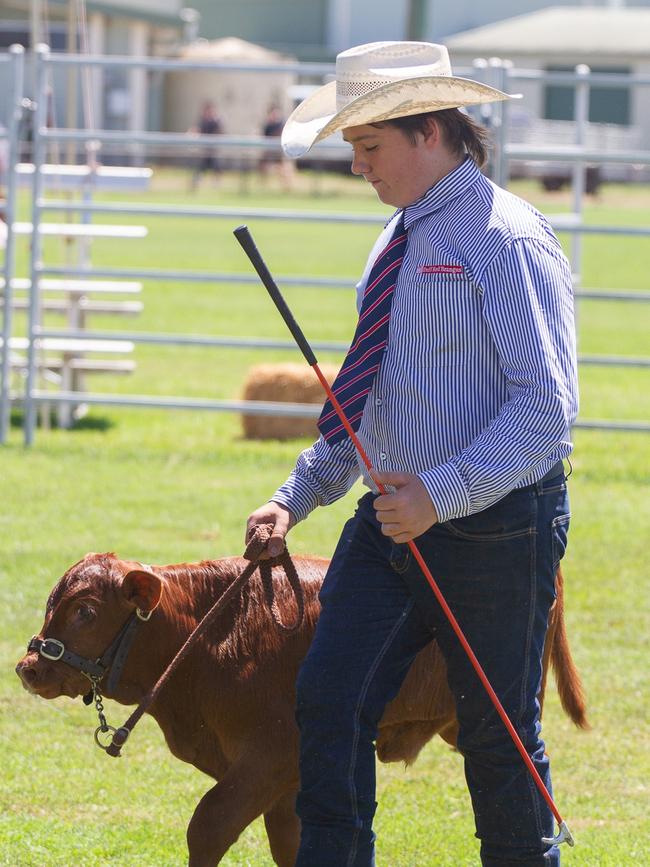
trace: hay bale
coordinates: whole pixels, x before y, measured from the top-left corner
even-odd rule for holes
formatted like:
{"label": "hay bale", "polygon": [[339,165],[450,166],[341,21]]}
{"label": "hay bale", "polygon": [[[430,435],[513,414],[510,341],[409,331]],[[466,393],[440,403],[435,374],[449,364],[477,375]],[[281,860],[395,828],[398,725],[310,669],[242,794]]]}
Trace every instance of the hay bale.
{"label": "hay bale", "polygon": [[[292,363],[268,363],[251,368],[244,385],[243,400],[251,400],[296,403],[306,403],[323,405],[325,398],[323,388],[312,369],[304,364]],[[245,439],[277,439],[282,440],[300,437],[310,437],[315,440],[318,436],[316,418],[285,417],[244,414],[242,418],[243,431]],[[323,364],[319,366],[323,374],[331,385],[339,369],[332,365]]]}

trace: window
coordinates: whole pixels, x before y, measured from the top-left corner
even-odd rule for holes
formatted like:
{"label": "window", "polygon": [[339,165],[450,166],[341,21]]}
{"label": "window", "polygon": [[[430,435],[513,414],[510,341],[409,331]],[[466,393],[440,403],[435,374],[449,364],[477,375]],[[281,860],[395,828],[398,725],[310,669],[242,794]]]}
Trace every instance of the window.
{"label": "window", "polygon": [[[589,122],[630,125],[630,88],[626,86],[611,87],[594,86],[590,87],[589,105]],[[544,119],[574,120],[575,88],[571,85],[560,85],[550,84],[545,86],[544,101]],[[628,67],[592,67],[593,73],[609,73],[630,74],[632,70]],[[574,66],[548,66],[547,72],[574,72]]]}

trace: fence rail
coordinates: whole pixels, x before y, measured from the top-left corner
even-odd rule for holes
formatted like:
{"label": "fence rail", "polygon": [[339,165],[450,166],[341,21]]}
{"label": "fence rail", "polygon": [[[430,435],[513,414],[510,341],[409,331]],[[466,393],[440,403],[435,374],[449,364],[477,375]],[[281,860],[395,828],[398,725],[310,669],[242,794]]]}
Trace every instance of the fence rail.
{"label": "fence rail", "polygon": [[[103,394],[83,394],[83,402],[94,405],[141,407],[165,409],[197,410],[231,412],[246,414],[308,418],[318,418],[322,410],[321,405],[271,402],[210,400],[203,398],[197,398],[149,395]],[[573,424],[573,429],[598,430],[624,432],[650,433],[650,424],[642,421],[584,420],[579,419]],[[40,405],[61,404],[78,404],[80,400],[79,392],[52,392],[36,390],[31,397]]]}
{"label": "fence rail", "polygon": [[[35,340],[52,339],[75,341],[127,341],[134,343],[180,346],[186,345],[222,348],[261,349],[259,350],[276,349],[299,351],[299,347],[292,341],[271,338],[218,336],[160,333],[63,329],[39,328],[34,331]],[[577,356],[580,364],[587,365],[638,367],[650,367],[650,358],[626,356],[611,356],[590,354]],[[342,353],[346,352],[349,344],[338,341],[316,341],[309,341],[314,350]]]}
{"label": "fence rail", "polygon": [[[203,217],[269,220],[281,220],[297,222],[338,223],[351,223],[357,225],[383,225],[387,219],[383,215],[338,213],[281,209],[249,208],[239,208],[212,206],[197,207],[183,206],[122,203],[90,203],[86,205],[70,202],[42,200],[39,205],[42,211],[71,212],[83,211],[89,213],[120,213],[136,215]],[[641,236],[650,236],[650,227],[603,225],[591,225],[583,223],[570,214],[561,214],[548,217],[549,221],[555,231],[580,234],[603,234]]]}

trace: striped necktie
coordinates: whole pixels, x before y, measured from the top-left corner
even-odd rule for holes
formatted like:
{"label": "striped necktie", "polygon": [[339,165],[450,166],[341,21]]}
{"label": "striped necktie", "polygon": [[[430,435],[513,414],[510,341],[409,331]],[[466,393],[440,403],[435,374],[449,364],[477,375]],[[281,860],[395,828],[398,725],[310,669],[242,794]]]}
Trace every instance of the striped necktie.
{"label": "striped necktie", "polygon": [[[341,368],[333,384],[332,389],[354,431],[358,431],[367,398],[372,386],[388,341],[390,311],[398,274],[406,250],[407,238],[402,212],[390,241],[374,262],[368,278],[357,325],[352,343]],[[332,404],[328,398],[318,421],[319,430],[330,445],[340,442],[348,435]]]}

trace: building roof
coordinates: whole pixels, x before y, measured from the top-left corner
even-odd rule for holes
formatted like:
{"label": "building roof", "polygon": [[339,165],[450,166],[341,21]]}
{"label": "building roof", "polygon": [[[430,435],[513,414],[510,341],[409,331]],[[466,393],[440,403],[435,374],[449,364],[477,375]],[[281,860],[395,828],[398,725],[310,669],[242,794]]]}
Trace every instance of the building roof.
{"label": "building roof", "polygon": [[195,42],[184,45],[179,49],[178,56],[188,60],[210,60],[237,63],[286,63],[292,60],[288,56],[236,37],[225,37],[215,40],[199,39]]}
{"label": "building roof", "polygon": [[501,56],[542,55],[546,58],[554,56],[568,56],[578,62],[584,56],[627,58],[631,57],[650,58],[650,8],[614,8],[582,6],[578,7],[550,7],[530,14],[513,17],[500,22],[465,31],[445,39],[450,52],[472,53],[476,56]]}

